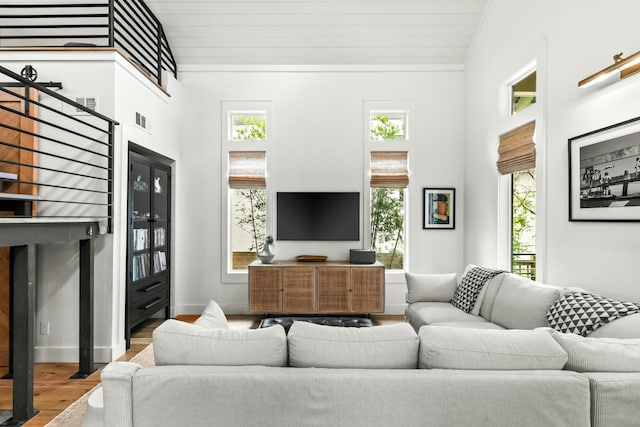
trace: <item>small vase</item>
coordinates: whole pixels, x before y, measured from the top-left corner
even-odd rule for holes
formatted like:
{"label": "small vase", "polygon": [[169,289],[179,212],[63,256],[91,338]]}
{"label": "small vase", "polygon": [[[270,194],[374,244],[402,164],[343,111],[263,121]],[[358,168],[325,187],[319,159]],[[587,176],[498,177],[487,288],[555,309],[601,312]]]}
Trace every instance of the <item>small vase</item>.
{"label": "small vase", "polygon": [[257,255],[263,264],[270,264],[274,257],[275,257],[273,241],[274,241],[272,236],[268,235],[265,240],[265,243],[262,250]]}

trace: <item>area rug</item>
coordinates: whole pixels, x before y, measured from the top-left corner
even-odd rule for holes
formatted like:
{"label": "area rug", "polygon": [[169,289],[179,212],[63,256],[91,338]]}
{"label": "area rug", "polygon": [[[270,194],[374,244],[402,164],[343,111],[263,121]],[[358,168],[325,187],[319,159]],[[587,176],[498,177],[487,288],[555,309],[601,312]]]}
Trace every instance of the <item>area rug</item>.
{"label": "area rug", "polygon": [[[99,385],[98,385],[73,403],[46,425],[46,427],[80,427],[85,413],[89,396]],[[152,344],[150,344],[129,361],[137,363],[145,367],[154,366],[154,357]]]}

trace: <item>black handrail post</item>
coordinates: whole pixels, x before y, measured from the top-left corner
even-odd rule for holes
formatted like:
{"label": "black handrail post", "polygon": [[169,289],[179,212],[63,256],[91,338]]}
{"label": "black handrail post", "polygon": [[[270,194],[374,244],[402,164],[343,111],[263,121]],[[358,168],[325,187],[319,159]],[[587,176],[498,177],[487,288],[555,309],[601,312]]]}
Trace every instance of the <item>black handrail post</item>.
{"label": "black handrail post", "polygon": [[112,230],[113,207],[113,193],[114,165],[114,134],[115,126],[113,122],[108,123],[109,132],[108,141],[109,141],[108,150],[108,177],[107,186],[108,190],[107,203],[107,210],[108,222],[107,227],[110,234],[114,231]]}
{"label": "black handrail post", "polygon": [[157,22],[156,32],[157,38],[157,76],[158,84],[162,87],[162,38],[163,34],[161,25]]}
{"label": "black handrail post", "polygon": [[109,24],[108,31],[108,39],[109,47],[115,47],[115,7],[114,0],[108,0],[108,14],[109,16],[108,20]]}

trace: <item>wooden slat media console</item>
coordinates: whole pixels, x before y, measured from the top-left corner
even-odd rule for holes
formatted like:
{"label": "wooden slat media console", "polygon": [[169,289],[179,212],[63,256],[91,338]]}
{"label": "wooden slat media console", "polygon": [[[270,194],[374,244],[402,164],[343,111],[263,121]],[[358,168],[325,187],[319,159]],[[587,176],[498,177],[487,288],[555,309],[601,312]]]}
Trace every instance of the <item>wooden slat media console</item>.
{"label": "wooden slat media console", "polygon": [[351,264],[345,261],[308,262],[286,261],[276,261],[270,264],[262,264],[258,260],[249,266],[249,307],[251,313],[327,314],[370,313],[384,313],[385,269],[381,263],[369,264]]}

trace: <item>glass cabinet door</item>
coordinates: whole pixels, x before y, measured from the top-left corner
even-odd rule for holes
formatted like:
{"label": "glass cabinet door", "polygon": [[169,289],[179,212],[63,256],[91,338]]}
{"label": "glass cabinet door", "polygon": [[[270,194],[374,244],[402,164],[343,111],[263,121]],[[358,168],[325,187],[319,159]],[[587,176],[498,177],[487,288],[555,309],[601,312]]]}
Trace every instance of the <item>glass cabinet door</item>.
{"label": "glass cabinet door", "polygon": [[155,274],[167,270],[167,236],[169,204],[168,197],[168,173],[161,169],[153,168],[153,210],[154,214],[153,229],[153,270]]}
{"label": "glass cabinet door", "polygon": [[151,242],[150,237],[149,222],[151,215],[151,198],[150,187],[152,175],[150,166],[143,163],[134,162],[132,172],[132,192],[133,196],[132,219],[133,224],[132,243],[132,280],[135,281],[142,279],[150,275],[151,271],[150,256]]}

